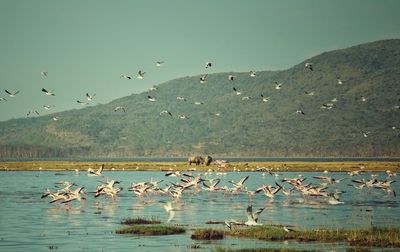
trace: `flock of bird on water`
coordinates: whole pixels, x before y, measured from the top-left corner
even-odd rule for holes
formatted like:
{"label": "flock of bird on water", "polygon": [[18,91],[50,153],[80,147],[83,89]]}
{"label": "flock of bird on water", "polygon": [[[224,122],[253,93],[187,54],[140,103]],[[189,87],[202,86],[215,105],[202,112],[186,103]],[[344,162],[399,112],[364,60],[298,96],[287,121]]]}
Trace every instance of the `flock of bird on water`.
{"label": "flock of bird on water", "polygon": [[[344,204],[340,199],[340,195],[347,192],[336,187],[340,184],[345,184],[359,191],[366,191],[370,193],[374,191],[380,192],[387,197],[396,197],[396,193],[392,186],[395,181],[396,173],[388,170],[383,174],[374,173],[370,172],[370,178],[359,178],[360,174],[368,172],[361,169],[348,172],[346,176],[339,179],[327,175],[328,171],[323,171],[324,175],[312,176],[315,181],[322,181],[318,183],[307,182],[307,178],[300,174],[294,178],[283,177],[283,173],[278,173],[278,169],[264,167],[258,167],[253,171],[259,176],[272,176],[276,182],[272,185],[262,184],[254,190],[249,190],[246,184],[250,176],[244,177],[237,181],[229,180],[223,185],[223,177],[228,173],[209,170],[203,173],[199,173],[192,169],[188,172],[170,170],[165,172],[165,177],[175,177],[176,181],[162,185],[163,180],[154,180],[153,178],[149,181],[132,182],[127,190],[141,200],[155,196],[172,197],[169,202],[164,201],[164,208],[168,215],[168,223],[174,218],[175,212],[174,204],[179,202],[184,194],[193,196],[205,192],[236,196],[247,194],[249,201],[247,209],[247,221],[240,221],[232,219],[222,222],[231,229],[233,225],[244,225],[248,226],[263,225],[258,220],[258,215],[263,212],[264,207],[252,212],[252,199],[259,195],[263,195],[272,202],[279,193],[283,197],[303,197],[305,205],[308,199],[320,199],[321,204],[329,204],[333,205]],[[89,168],[87,172],[87,176],[98,178],[102,177],[103,181],[95,180],[100,183],[94,192],[85,192],[84,187],[68,181],[62,181],[56,184],[56,189],[52,191],[48,189],[42,194],[42,198],[51,197],[50,203],[65,204],[75,201],[87,200],[83,195],[92,194],[94,198],[103,197],[115,200],[124,188],[116,186],[122,182],[103,176],[104,164],[96,170]],[[226,165],[225,160],[216,160],[214,165]],[[240,172],[235,167],[232,172]],[[75,169],[76,174],[79,175],[80,171]],[[383,175],[384,179],[379,179]],[[284,226],[285,231],[289,231]]]}

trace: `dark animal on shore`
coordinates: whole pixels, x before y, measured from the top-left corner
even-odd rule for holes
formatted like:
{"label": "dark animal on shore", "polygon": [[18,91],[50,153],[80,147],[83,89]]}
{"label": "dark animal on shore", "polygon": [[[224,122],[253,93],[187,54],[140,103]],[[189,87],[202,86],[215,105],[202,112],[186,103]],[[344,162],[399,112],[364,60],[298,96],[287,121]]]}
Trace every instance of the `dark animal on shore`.
{"label": "dark animal on shore", "polygon": [[205,159],[205,165],[208,166],[210,165],[213,160],[211,156],[207,156]]}
{"label": "dark animal on shore", "polygon": [[205,161],[203,157],[201,156],[192,156],[188,158],[188,162],[190,166],[193,163],[197,165],[204,164]]}

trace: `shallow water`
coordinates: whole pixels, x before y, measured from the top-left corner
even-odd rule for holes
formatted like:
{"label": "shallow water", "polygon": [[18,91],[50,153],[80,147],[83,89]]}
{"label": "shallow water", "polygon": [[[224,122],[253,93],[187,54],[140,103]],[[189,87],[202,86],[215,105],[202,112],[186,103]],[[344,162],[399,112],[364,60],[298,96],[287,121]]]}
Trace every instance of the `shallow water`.
{"label": "shallow water", "polygon": [[[346,244],[324,244],[285,242],[267,242],[238,239],[226,239],[221,241],[205,242],[191,240],[189,234],[155,237],[142,237],[127,235],[117,235],[114,231],[122,226],[118,223],[123,219],[130,217],[140,217],[155,218],[165,223],[169,217],[163,207],[164,203],[173,199],[169,196],[155,195],[141,199],[126,190],[132,182],[140,182],[152,179],[158,180],[162,179],[161,188],[172,182],[178,182],[177,178],[164,176],[164,172],[105,171],[104,175],[110,179],[121,180],[120,186],[125,188],[116,199],[102,197],[94,198],[92,193],[104,178],[88,177],[84,172],[78,175],[70,171],[54,172],[11,171],[0,173],[0,251],[130,251],[134,250],[147,251],[183,251],[194,250],[189,246],[196,244],[207,251],[215,246],[234,248],[263,247],[284,247],[302,249],[326,249],[345,250]],[[307,183],[320,184],[321,180],[311,178],[316,175],[331,176],[335,178],[348,178],[329,190],[339,189],[347,191],[340,198],[345,204],[330,205],[325,198],[312,197],[305,199],[296,192],[288,198],[280,192],[272,202],[262,193],[256,195],[251,201],[254,209],[265,207],[264,211],[259,217],[259,222],[270,225],[285,225],[297,229],[326,228],[349,229],[375,226],[390,227],[400,227],[399,210],[399,199],[379,189],[359,191],[347,185],[352,183],[350,179],[363,178],[369,179],[371,173],[365,173],[359,176],[350,177],[345,173],[303,173]],[[249,197],[244,193],[237,195],[225,194],[221,192],[208,192],[204,190],[198,193],[187,191],[179,201],[174,203],[175,215],[171,223],[184,226],[189,229],[200,227],[210,227],[225,228],[221,225],[205,225],[207,220],[220,221],[231,219],[246,220],[246,208],[249,203]],[[63,204],[49,204],[50,198],[40,199],[45,189],[56,190],[54,183],[65,180],[70,181],[86,188],[86,201]],[[224,176],[219,176],[222,180],[220,184],[231,186],[228,180],[238,181],[245,176],[250,176],[245,185],[252,191],[263,184],[271,185],[285,177],[297,177],[300,173],[292,172],[281,173],[278,178],[256,172],[231,172]],[[397,181],[392,184],[395,191],[399,192],[399,185]],[[382,180],[386,178],[386,174],[380,171],[378,179]]]}

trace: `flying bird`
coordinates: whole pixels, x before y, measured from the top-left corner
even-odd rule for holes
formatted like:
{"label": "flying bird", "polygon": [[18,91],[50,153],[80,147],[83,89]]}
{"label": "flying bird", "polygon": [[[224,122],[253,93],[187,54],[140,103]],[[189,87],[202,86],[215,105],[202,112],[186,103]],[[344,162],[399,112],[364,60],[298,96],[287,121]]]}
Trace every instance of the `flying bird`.
{"label": "flying bird", "polygon": [[148,100],[152,102],[155,102],[156,100],[156,98],[151,96],[147,96]]}
{"label": "flying bird", "polygon": [[315,95],[315,92],[314,91],[308,92],[306,90],[305,94],[311,96]]}
{"label": "flying bird", "polygon": [[235,81],[233,80],[237,77],[233,75],[228,75],[228,80],[233,81]]}
{"label": "flying bird", "polygon": [[82,105],[89,105],[89,102],[85,101],[76,100],[78,101],[76,102]]}
{"label": "flying bird", "polygon": [[189,119],[189,117],[185,115],[178,115],[178,118],[181,119]]}
{"label": "flying bird", "polygon": [[40,90],[46,94],[46,95],[51,96],[55,96],[55,93],[53,93],[54,90],[49,91],[44,88],[43,88]]}
{"label": "flying bird", "polygon": [[240,95],[243,93],[241,91],[234,87],[233,88],[233,89],[236,93],[236,95]]}
{"label": "flying bird", "polygon": [[344,81],[339,78],[337,78],[337,84],[342,85]]}
{"label": "flying bird", "polygon": [[250,77],[256,77],[256,71],[250,71]]}
{"label": "flying bird", "polygon": [[59,120],[59,118],[57,117],[53,117],[52,120],[55,121]]}
{"label": "flying bird", "polygon": [[56,106],[54,105],[43,105],[43,108],[46,110],[50,110],[52,108]]}
{"label": "flying bird", "polygon": [[132,79],[132,77],[127,75],[122,74],[120,77],[121,78],[130,79],[128,80]]}
{"label": "flying bird", "polygon": [[274,82],[275,86],[275,89],[278,90],[282,88],[283,83],[279,83],[276,81]]}
{"label": "flying bird", "polygon": [[304,115],[306,114],[301,110],[296,110],[296,112],[294,113]]}
{"label": "flying bird", "polygon": [[182,101],[186,101],[186,99],[184,97],[178,96],[177,95],[176,99]]}
{"label": "flying bird", "polygon": [[40,115],[38,111],[36,110],[30,110],[32,111],[28,111],[27,116],[28,117],[32,114],[34,113],[39,116]]}
{"label": "flying bird", "polygon": [[14,97],[21,91],[19,90],[15,92],[11,92],[6,89],[5,91],[10,97]]}
{"label": "flying bird", "polygon": [[304,66],[305,68],[306,69],[310,69],[308,70],[313,71],[313,63],[311,63],[307,62],[307,64],[306,62]]}
{"label": "flying bird", "polygon": [[162,66],[165,62],[163,61],[157,61],[156,64],[157,68],[158,67]]}
{"label": "flying bird", "polygon": [[264,97],[263,93],[262,95],[261,93],[262,101],[264,102],[268,102],[270,97]]}
{"label": "flying bird", "polygon": [[206,79],[208,75],[207,74],[200,77],[200,83],[202,83],[202,84],[206,82]]}
{"label": "flying bird", "polygon": [[86,93],[86,98],[88,101],[92,101],[96,95],[97,94],[89,95],[89,93]]}
{"label": "flying bird", "polygon": [[172,113],[166,110],[164,110],[160,112],[160,116],[167,115],[172,116]]}
{"label": "flying bird", "polygon": [[366,138],[369,136],[370,132],[368,131],[362,131],[363,136]]}
{"label": "flying bird", "polygon": [[211,62],[206,62],[206,64],[205,68],[211,68],[213,63]]}
{"label": "flying bird", "polygon": [[152,87],[148,90],[151,91],[155,91],[159,89],[155,86]]}
{"label": "flying bird", "polygon": [[139,70],[138,73],[137,78],[140,79],[144,79],[144,76],[146,72],[144,72],[141,70]]}
{"label": "flying bird", "polygon": [[123,111],[125,113],[126,112],[126,108],[122,106],[118,106],[114,108],[114,112],[121,111]]}

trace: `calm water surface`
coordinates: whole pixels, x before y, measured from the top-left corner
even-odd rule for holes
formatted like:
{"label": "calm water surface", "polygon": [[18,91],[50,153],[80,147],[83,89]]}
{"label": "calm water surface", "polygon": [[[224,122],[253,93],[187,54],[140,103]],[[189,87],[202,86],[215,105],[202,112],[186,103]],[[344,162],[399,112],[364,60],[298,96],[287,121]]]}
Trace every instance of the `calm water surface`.
{"label": "calm water surface", "polygon": [[[121,180],[121,185],[124,189],[117,199],[101,197],[95,198],[89,193],[85,195],[86,201],[63,204],[49,204],[50,198],[41,199],[41,195],[46,189],[55,190],[55,182],[67,180],[84,187],[86,192],[93,192],[104,178],[89,177],[84,173],[77,175],[72,171],[52,172],[15,172],[0,172],[0,251],[130,251],[134,250],[147,251],[208,251],[216,246],[233,248],[266,247],[293,247],[298,249],[345,250],[346,244],[321,244],[286,242],[267,242],[237,239],[227,239],[210,243],[194,241],[190,239],[190,234],[155,237],[141,237],[115,234],[115,230],[121,227],[119,223],[122,219],[130,217],[141,217],[156,218],[165,223],[169,217],[163,207],[164,203],[173,200],[168,196],[160,195],[147,197],[140,199],[127,190],[131,183],[162,179],[161,187],[174,182],[178,182],[177,178],[165,177],[163,172],[103,171],[104,175],[110,179]],[[252,200],[253,208],[266,207],[258,221],[265,224],[291,226],[295,229],[328,228],[344,228],[348,229],[373,226],[392,227],[400,227],[399,210],[399,199],[379,189],[359,191],[348,185],[355,178],[370,178],[371,172],[350,178],[346,173],[302,173],[309,183],[319,184],[323,181],[311,177],[317,175],[331,176],[335,178],[348,178],[335,186],[330,186],[331,191],[338,189],[347,191],[339,199],[345,204],[337,205],[330,205],[325,198],[310,198],[306,200],[295,191],[289,198],[278,192],[275,199],[271,200],[261,193],[256,195]],[[220,221],[231,219],[246,220],[245,211],[250,199],[244,192],[238,195],[225,194],[221,192],[208,192],[204,190],[198,193],[187,191],[179,201],[174,203],[175,215],[171,224],[182,225],[189,229],[211,226],[204,223],[209,220]],[[271,185],[285,177],[293,178],[299,176],[298,172],[289,172],[281,173],[278,178],[254,172],[233,172],[219,176],[222,180],[220,184],[231,186],[228,180],[238,181],[245,176],[250,176],[246,183],[249,190],[253,190],[264,184]],[[378,179],[382,180],[386,179],[386,174],[380,171]],[[397,181],[392,184],[395,191],[399,192],[399,186]],[[200,245],[201,249],[191,249],[192,244]],[[221,225],[216,225],[217,228],[225,228]],[[208,177],[218,177],[214,174]]]}

